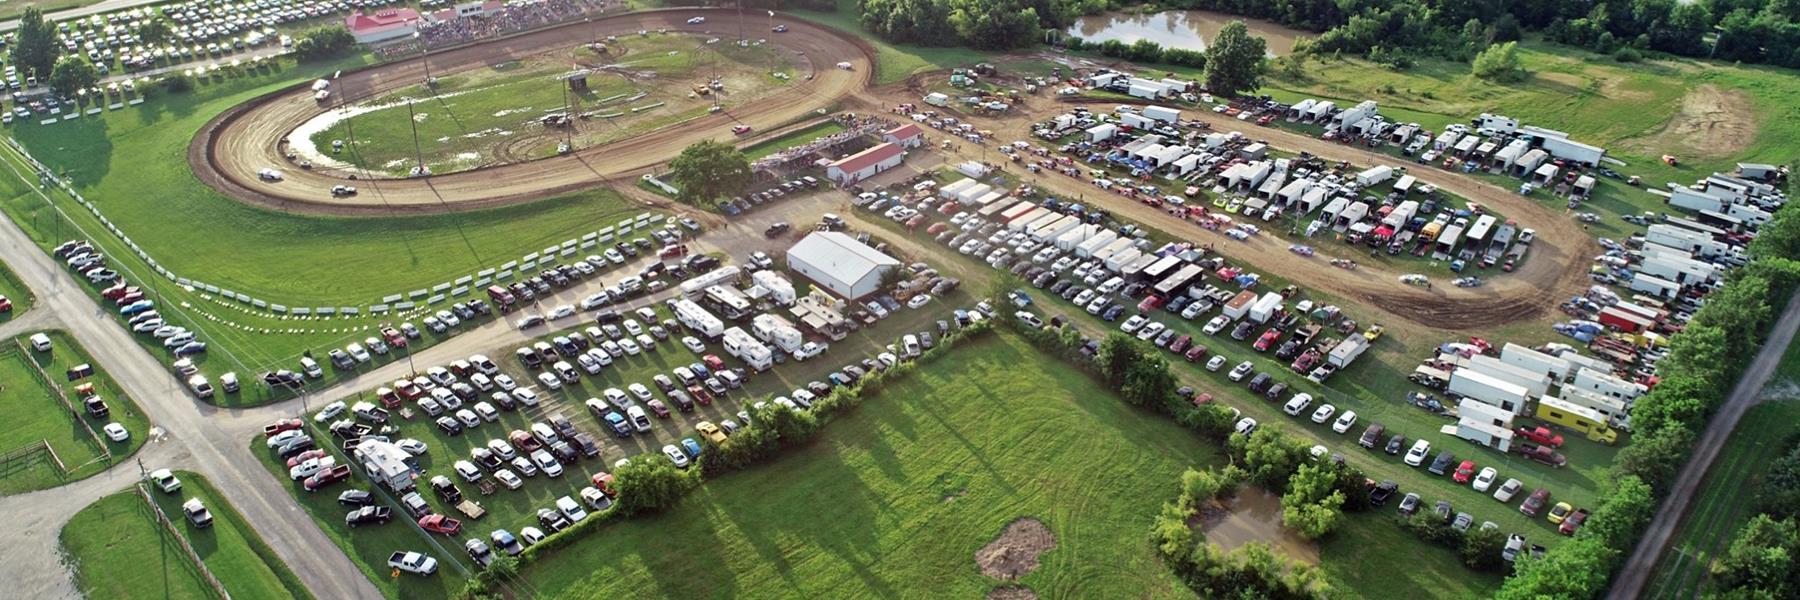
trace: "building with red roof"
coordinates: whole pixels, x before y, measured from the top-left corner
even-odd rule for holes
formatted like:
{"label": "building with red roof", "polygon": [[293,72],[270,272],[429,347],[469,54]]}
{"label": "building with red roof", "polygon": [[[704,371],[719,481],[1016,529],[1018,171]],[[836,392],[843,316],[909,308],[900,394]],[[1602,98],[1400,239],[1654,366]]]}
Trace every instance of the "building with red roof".
{"label": "building with red roof", "polygon": [[828,164],[826,172],[828,179],[843,185],[850,185],[864,180],[901,164],[905,156],[905,149],[897,144],[885,142]]}
{"label": "building with red roof", "polygon": [[896,144],[905,148],[916,148],[924,143],[924,130],[916,124],[908,123],[883,132],[882,141]]}
{"label": "building with red roof", "polygon": [[359,44],[374,44],[409,37],[416,32],[418,23],[421,17],[417,11],[409,8],[389,9],[370,14],[354,11],[346,17],[345,24]]}

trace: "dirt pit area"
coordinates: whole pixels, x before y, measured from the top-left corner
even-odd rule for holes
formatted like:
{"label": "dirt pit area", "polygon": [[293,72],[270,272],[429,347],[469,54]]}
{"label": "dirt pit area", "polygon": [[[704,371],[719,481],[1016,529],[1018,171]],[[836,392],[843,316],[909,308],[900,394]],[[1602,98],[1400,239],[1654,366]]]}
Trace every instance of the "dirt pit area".
{"label": "dirt pit area", "polygon": [[1647,153],[1689,154],[1712,158],[1733,156],[1745,150],[1754,139],[1758,131],[1754,107],[1748,95],[1740,90],[1727,90],[1708,84],[1691,89],[1682,99],[1679,111],[1657,132],[1628,140],[1627,145]]}
{"label": "dirt pit area", "polygon": [[[1039,555],[1056,547],[1055,535],[1041,522],[1033,518],[1021,518],[1007,525],[994,540],[976,552],[974,558],[982,573],[988,577],[1008,581],[1015,581],[1039,567]],[[1003,598],[1019,598],[1022,596],[999,596]]]}

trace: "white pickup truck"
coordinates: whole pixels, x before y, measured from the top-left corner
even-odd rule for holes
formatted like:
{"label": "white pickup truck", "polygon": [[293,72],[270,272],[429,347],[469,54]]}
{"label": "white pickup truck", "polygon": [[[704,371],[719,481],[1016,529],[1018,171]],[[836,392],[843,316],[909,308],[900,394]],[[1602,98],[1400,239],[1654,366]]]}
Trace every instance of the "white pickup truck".
{"label": "white pickup truck", "polygon": [[436,559],[417,552],[403,551],[396,551],[389,556],[388,564],[391,568],[410,573],[421,575],[431,575],[435,573],[438,565]]}

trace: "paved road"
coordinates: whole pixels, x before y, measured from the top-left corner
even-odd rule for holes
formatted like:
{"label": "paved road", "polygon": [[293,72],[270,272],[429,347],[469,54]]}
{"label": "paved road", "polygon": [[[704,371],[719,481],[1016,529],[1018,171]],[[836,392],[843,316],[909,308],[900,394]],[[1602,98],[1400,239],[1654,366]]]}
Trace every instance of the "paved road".
{"label": "paved road", "polygon": [[1800,291],[1787,300],[1787,306],[1756,357],[1732,391],[1724,405],[1711,420],[1670,492],[1614,582],[1607,596],[1608,600],[1631,600],[1641,595],[1672,535],[1684,518],[1700,483],[1745,412],[1760,399],[1762,390],[1771,377],[1800,326]]}

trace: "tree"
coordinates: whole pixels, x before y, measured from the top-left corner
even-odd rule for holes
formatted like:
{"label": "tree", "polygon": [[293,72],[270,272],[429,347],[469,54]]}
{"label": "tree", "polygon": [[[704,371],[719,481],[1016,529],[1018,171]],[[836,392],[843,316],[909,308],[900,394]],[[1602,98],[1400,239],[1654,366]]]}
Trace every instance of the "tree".
{"label": "tree", "polygon": [[316,60],[336,56],[352,48],[356,43],[354,37],[345,26],[338,25],[316,27],[300,34],[294,44],[294,53],[301,60]]}
{"label": "tree", "polygon": [[1504,560],[1501,555],[1505,542],[1505,536],[1500,529],[1477,527],[1465,532],[1462,546],[1459,551],[1463,561],[1470,568],[1486,571],[1498,571],[1504,566]]}
{"label": "tree", "polygon": [[1135,339],[1128,335],[1115,332],[1108,335],[1101,343],[1096,355],[1096,363],[1102,375],[1112,384],[1118,385],[1123,383],[1132,365],[1143,357],[1144,352]]}
{"label": "tree", "polygon": [[57,61],[49,78],[48,85],[57,94],[68,97],[75,97],[77,91],[95,85],[100,77],[98,70],[86,57],[79,55],[63,56]]}
{"label": "tree", "polygon": [[1763,510],[1778,518],[1784,518],[1800,513],[1800,446],[1795,446],[1771,465],[1758,491],[1758,501]]}
{"label": "tree", "polygon": [[1800,593],[1800,569],[1796,569],[1796,554],[1800,554],[1800,530],[1793,521],[1788,519],[1776,520],[1767,515],[1756,515],[1741,531],[1733,541],[1725,556],[1711,567],[1715,584],[1729,592],[1742,592],[1738,595],[1726,594],[1722,597],[1791,598]]}
{"label": "tree", "polygon": [[168,21],[161,19],[150,19],[142,24],[138,31],[138,36],[148,42],[159,43],[168,40],[173,33]]}
{"label": "tree", "polygon": [[1620,474],[1636,476],[1656,490],[1662,491],[1673,482],[1678,468],[1685,462],[1694,442],[1694,434],[1684,425],[1672,425],[1655,430],[1648,435],[1638,437],[1618,455],[1616,471]]}
{"label": "tree", "polygon": [[1230,97],[1246,92],[1254,91],[1262,85],[1267,49],[1265,40],[1250,35],[1246,26],[1241,20],[1234,20],[1224,26],[1206,50],[1206,88],[1214,94]]}
{"label": "tree", "polygon": [[1505,42],[1489,46],[1475,57],[1472,64],[1472,73],[1479,78],[1503,82],[1518,81],[1524,74],[1518,55],[1517,42]]}
{"label": "tree", "polygon": [[1336,489],[1336,477],[1330,470],[1315,463],[1307,463],[1300,466],[1288,480],[1287,491],[1282,497],[1283,523],[1306,539],[1318,539],[1334,530],[1343,519],[1342,507],[1345,501],[1344,493]]}
{"label": "tree", "polygon": [[749,161],[741,152],[729,144],[708,140],[688,146],[670,163],[671,181],[679,190],[678,199],[689,204],[710,207],[711,201],[741,192],[753,179]]}
{"label": "tree", "polygon": [[56,33],[51,24],[45,21],[40,10],[34,6],[27,8],[21,15],[16,32],[16,38],[12,50],[13,63],[28,74],[44,77],[49,75],[61,50],[61,46],[56,39]]}
{"label": "tree", "polygon": [[630,463],[614,470],[615,479],[614,484],[619,493],[619,500],[615,510],[626,516],[660,511],[675,505],[698,480],[689,476],[687,472],[676,468],[673,463],[660,456],[645,455]]}

